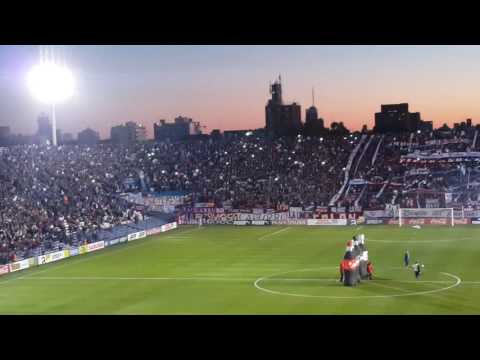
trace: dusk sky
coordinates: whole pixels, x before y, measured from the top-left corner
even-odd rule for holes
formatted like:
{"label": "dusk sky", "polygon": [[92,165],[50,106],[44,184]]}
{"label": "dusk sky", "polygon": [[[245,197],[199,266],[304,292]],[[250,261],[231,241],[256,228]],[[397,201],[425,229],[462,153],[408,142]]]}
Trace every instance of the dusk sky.
{"label": "dusk sky", "polygon": [[[332,121],[342,121],[352,130],[360,129],[363,123],[372,128],[374,121],[374,113],[380,110],[380,104],[408,102],[412,112],[420,112],[423,120],[433,120],[435,127],[472,118],[474,123],[480,122],[480,46],[180,46],[63,46],[59,47],[76,79],[76,94],[72,99],[57,107],[58,128],[74,134],[88,126],[100,132],[102,138],[109,137],[111,126],[129,121],[141,123],[147,127],[149,137],[153,137],[153,123],[161,119],[171,121],[178,115],[190,117],[206,126],[206,132],[218,128],[225,130],[245,129],[263,127],[265,123],[265,105],[269,97],[268,84],[281,74],[285,101],[298,101],[302,107],[302,122],[305,116],[305,109],[311,105],[311,88],[315,87],[316,107],[328,126]],[[33,134],[37,129],[36,120],[39,113],[49,111],[48,107],[37,103],[28,91],[25,78],[28,71],[39,59],[39,46],[0,46],[0,126],[9,125],[13,133]]]}

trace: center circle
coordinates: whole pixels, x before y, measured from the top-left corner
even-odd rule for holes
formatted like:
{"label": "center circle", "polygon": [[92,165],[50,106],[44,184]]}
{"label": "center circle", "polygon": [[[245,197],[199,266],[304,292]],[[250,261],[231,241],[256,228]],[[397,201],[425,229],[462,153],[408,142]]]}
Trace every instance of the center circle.
{"label": "center circle", "polygon": [[[324,269],[339,269],[336,267],[321,267],[323,268],[307,269],[301,269],[278,273],[272,275],[261,277],[255,280],[254,287],[261,291],[272,294],[278,295],[298,297],[311,298],[336,299],[356,299],[379,298],[387,298],[411,296],[424,295],[445,291],[458,286],[461,282],[461,280],[458,276],[444,272],[440,272],[441,275],[450,279],[455,280],[455,282],[448,284],[445,287],[422,291],[411,291],[401,294],[379,295],[364,295],[348,296],[326,295],[318,295],[289,292],[279,291],[267,287],[263,284],[269,280],[300,282],[314,281],[331,282],[338,282],[338,279],[326,278],[314,278],[308,279],[296,278],[282,279],[274,278],[282,275],[312,271],[316,271]],[[373,284],[376,280],[368,281],[368,282]],[[396,290],[407,291],[404,289],[398,289]],[[354,290],[355,288],[349,288],[350,290]]]}

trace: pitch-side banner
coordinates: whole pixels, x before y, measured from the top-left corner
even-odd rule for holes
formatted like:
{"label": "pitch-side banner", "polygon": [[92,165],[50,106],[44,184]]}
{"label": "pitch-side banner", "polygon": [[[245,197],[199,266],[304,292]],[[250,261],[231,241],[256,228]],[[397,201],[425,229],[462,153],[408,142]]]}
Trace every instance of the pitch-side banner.
{"label": "pitch-side banner", "polygon": [[65,258],[69,256],[69,252],[67,253],[68,250],[63,250],[39,256],[37,258],[38,265],[41,265],[60,260]]}
{"label": "pitch-side banner", "polygon": [[25,259],[25,260],[20,261],[9,264],[10,270],[10,272],[13,272],[29,268],[30,263],[29,259]]}
{"label": "pitch-side banner", "polygon": [[247,225],[248,223],[248,221],[234,221],[233,224],[236,225],[241,225],[239,226]]}
{"label": "pitch-side banner", "polygon": [[87,247],[87,252],[90,252],[95,251],[101,249],[102,249],[106,246],[105,245],[104,241],[98,241],[100,242],[91,243],[86,245]]}
{"label": "pitch-side banner", "polygon": [[7,265],[0,265],[0,275],[7,274],[9,271],[9,266]]}
{"label": "pitch-side banner", "polygon": [[261,220],[255,220],[251,222],[251,225],[269,225],[270,223],[269,221]]}
{"label": "pitch-side banner", "polygon": [[307,225],[313,226],[320,225],[327,225],[338,226],[347,225],[347,219],[307,219]]}
{"label": "pitch-side banner", "polygon": [[173,222],[173,223],[166,224],[162,226],[161,227],[161,232],[165,232],[177,228],[177,222]]}
{"label": "pitch-side banner", "polygon": [[154,227],[156,228],[147,229],[146,231],[146,235],[148,236],[160,233],[161,231],[162,233],[162,227]]}
{"label": "pitch-side banner", "polygon": [[81,245],[83,246],[79,246],[79,254],[84,254],[88,252],[88,248],[87,245]]}
{"label": "pitch-side banner", "polygon": [[273,220],[272,223],[274,225],[307,225],[307,219],[289,219],[285,220]]}
{"label": "pitch-side banner", "polygon": [[128,241],[133,241],[142,238],[146,237],[147,235],[146,231],[143,231],[139,232],[131,234],[128,235]]}

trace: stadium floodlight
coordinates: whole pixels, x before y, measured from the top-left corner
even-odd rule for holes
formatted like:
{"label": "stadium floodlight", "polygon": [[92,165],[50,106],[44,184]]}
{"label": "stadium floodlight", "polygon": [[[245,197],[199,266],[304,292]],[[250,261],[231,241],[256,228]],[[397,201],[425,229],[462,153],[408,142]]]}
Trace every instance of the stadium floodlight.
{"label": "stadium floodlight", "polygon": [[29,89],[33,96],[40,102],[50,104],[52,108],[52,142],[54,146],[57,146],[55,105],[64,102],[74,94],[74,79],[72,73],[66,66],[57,64],[52,61],[44,61],[32,68],[28,74],[27,81]]}

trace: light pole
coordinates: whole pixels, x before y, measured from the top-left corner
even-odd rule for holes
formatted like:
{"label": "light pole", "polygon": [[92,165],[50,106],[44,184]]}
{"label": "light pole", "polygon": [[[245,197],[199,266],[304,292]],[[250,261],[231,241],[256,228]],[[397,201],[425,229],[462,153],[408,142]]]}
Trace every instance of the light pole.
{"label": "light pole", "polygon": [[52,142],[53,146],[57,146],[57,136],[56,115],[55,111],[56,105],[63,102],[72,96],[74,92],[74,80],[71,71],[64,65],[60,65],[52,61],[41,61],[39,65],[34,66],[28,74],[27,80],[29,89],[34,97],[39,101],[50,105],[52,113]]}

